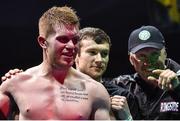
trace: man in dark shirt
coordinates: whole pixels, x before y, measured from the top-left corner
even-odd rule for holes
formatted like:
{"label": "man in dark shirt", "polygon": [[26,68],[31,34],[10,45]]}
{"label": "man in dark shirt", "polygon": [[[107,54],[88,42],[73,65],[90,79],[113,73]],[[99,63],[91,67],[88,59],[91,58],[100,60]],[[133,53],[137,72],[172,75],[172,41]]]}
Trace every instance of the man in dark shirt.
{"label": "man in dark shirt", "polygon": [[[165,46],[165,41],[163,36],[159,30],[153,26],[143,26],[135,30],[130,34],[128,45],[129,57],[130,62],[134,68],[136,72],[135,74],[121,75],[118,77],[113,79],[112,82],[119,86],[120,88],[124,87],[126,89],[130,91],[129,94],[134,95],[136,101],[131,101],[129,105],[131,112],[136,112],[136,115],[133,115],[133,119],[144,120],[164,120],[168,119],[171,120],[176,119],[180,119],[180,82],[178,77],[180,68],[180,65],[175,62],[167,57]],[[138,107],[131,110],[131,103],[136,103]]]}
{"label": "man in dark shirt", "polygon": [[[109,90],[109,93],[111,97],[111,106],[115,117],[111,117],[112,119],[125,120],[131,120],[132,117],[131,116],[128,105],[126,99],[125,95],[119,95],[115,89],[119,88],[118,87],[117,85],[107,82],[105,82],[109,84],[105,84],[104,80],[102,78],[103,75],[106,70],[108,62],[109,62],[109,55],[111,46],[111,42],[110,38],[103,30],[99,28],[90,27],[86,27],[80,30],[80,41],[79,50],[75,59],[76,69],[88,75],[94,79],[95,80],[102,83],[107,88],[112,87],[110,88],[114,90]],[[115,91],[117,93],[112,93]]]}

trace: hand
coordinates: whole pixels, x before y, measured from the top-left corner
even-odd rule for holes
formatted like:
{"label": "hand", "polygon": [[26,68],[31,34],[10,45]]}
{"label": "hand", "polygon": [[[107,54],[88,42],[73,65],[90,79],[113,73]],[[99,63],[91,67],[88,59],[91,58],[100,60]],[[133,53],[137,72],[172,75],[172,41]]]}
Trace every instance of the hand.
{"label": "hand", "polygon": [[127,120],[125,119],[129,119],[130,116],[131,118],[131,116],[128,104],[126,98],[127,97],[117,95],[113,95],[115,96],[111,97],[111,105],[112,109],[116,110],[122,113],[118,113],[123,115],[120,116],[121,118]]}
{"label": "hand", "polygon": [[162,89],[171,90],[177,87],[179,84],[180,83],[176,74],[176,73],[169,69],[164,70],[156,69],[158,70],[154,70],[152,73],[159,75],[159,78],[158,79],[154,77],[150,76],[149,75],[148,80],[156,80],[158,82],[158,86]]}
{"label": "hand", "polygon": [[3,77],[2,75],[1,80],[2,82],[10,78],[13,78],[11,77],[17,74],[23,72],[22,68],[21,70],[19,69],[12,69],[14,70],[9,70],[9,72],[7,72]]}

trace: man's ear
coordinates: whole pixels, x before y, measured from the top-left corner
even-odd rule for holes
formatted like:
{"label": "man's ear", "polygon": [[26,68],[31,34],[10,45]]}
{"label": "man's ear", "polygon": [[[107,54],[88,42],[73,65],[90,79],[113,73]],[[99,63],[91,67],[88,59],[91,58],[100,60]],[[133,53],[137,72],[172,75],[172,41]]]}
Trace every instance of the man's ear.
{"label": "man's ear", "polygon": [[77,69],[77,65],[79,64],[79,58],[77,53],[75,60],[75,63]]}
{"label": "man's ear", "polygon": [[38,40],[39,45],[43,48],[47,48],[47,42],[45,38],[40,36],[39,35]]}
{"label": "man's ear", "polygon": [[165,49],[164,53],[166,59],[167,57],[167,51]]}
{"label": "man's ear", "polygon": [[134,66],[134,56],[131,54],[129,54],[129,60],[132,66],[133,64]]}

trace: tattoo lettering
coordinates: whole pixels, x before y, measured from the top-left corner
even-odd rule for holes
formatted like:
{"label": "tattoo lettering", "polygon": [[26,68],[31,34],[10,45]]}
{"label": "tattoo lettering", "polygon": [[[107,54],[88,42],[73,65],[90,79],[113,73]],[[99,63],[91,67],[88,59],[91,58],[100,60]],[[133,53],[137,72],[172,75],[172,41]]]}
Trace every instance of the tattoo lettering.
{"label": "tattoo lettering", "polygon": [[88,100],[88,93],[85,91],[79,90],[75,90],[69,89],[62,87],[60,87],[61,99],[63,101],[68,101],[79,102],[81,100]]}

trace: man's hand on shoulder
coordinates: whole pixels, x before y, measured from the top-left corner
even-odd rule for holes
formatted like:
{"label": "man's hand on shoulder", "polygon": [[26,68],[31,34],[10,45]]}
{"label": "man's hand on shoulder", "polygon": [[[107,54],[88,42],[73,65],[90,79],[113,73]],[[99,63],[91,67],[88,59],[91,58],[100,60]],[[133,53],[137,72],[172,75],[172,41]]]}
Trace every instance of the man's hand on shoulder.
{"label": "man's hand on shoulder", "polygon": [[13,76],[19,73],[23,72],[23,70],[21,69],[19,69],[15,68],[17,69],[12,69],[8,71],[5,75],[1,77],[1,80],[2,82],[7,80],[8,79],[12,78]]}

